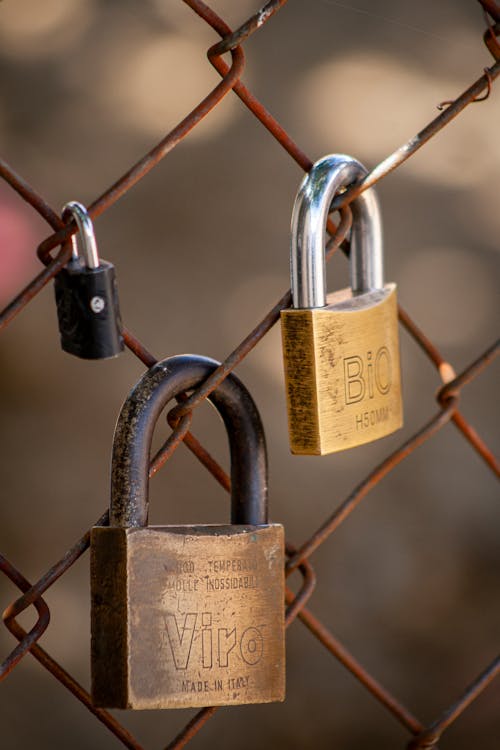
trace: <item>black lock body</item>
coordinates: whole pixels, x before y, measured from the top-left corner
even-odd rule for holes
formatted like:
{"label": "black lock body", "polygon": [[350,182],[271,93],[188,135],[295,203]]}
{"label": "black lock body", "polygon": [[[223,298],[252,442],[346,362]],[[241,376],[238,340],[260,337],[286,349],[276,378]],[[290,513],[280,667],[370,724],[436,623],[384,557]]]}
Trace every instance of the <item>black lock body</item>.
{"label": "black lock body", "polygon": [[89,359],[101,359],[117,356],[124,348],[114,265],[101,259],[97,268],[88,268],[80,257],[72,259],[56,277],[54,286],[61,343],[63,350],[80,358]]}

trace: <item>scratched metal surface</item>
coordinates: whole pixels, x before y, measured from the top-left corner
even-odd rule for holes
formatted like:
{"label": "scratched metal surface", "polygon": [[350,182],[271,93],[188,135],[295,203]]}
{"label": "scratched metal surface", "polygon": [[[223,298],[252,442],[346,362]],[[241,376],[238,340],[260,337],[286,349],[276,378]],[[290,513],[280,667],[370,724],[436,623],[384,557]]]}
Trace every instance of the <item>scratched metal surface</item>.
{"label": "scratched metal surface", "polygon": [[[1,599],[6,629],[1,630],[1,747],[145,748],[232,747],[455,748],[497,748],[499,731],[498,489],[495,457],[498,308],[496,298],[499,172],[498,5],[490,0],[432,3],[270,2],[260,14],[254,2],[98,2],[47,0],[42,10],[34,0],[3,1],[0,8],[0,143],[0,255],[2,426]],[[277,705],[164,712],[106,712],[89,705],[89,650],[88,530],[107,511],[112,431],[120,405],[145,368],[159,358],[190,351],[214,357],[224,365],[168,416],[175,437],[166,428],[156,438],[151,494],[153,523],[221,523],[229,518],[225,436],[214,415],[202,404],[212,389],[235,368],[256,399],[268,435],[271,519],[284,523],[288,538],[289,599],[286,703]],[[340,228],[333,214],[329,286],[345,287],[347,262],[337,250],[349,225],[348,202],[361,190],[376,183],[383,214],[387,280],[398,282],[405,414],[404,430],[375,444],[321,459],[289,455],[278,321],[280,308],[289,304],[288,251],[290,211],[303,171],[327,152],[351,153],[371,169],[366,181],[342,195]],[[68,234],[59,216],[62,205],[73,198],[90,206],[101,256],[115,262],[129,354],[106,363],[81,362],[60,351],[51,279],[69,257]]]}

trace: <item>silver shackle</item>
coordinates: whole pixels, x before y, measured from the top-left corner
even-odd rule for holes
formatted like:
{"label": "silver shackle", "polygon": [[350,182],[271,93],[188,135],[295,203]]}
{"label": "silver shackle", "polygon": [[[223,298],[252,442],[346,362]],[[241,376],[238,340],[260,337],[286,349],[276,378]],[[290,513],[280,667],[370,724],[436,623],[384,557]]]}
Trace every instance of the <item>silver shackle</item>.
{"label": "silver shackle", "polygon": [[[99,260],[96,241],[92,221],[85,207],[80,203],[76,201],[71,201],[64,205],[62,215],[63,220],[69,217],[74,219],[79,231],[81,237],[82,249],[82,254],[87,268],[91,269],[95,269],[99,267]],[[75,261],[79,256],[78,250],[77,235],[73,234],[71,238],[72,244],[72,257]]]}
{"label": "silver shackle", "polygon": [[[331,204],[338,191],[363,178],[368,172],[360,162],[347,155],[338,154],[325,156],[316,162],[301,183],[293,208],[291,228],[291,275],[292,303],[294,308],[317,308],[326,306],[325,230]],[[350,203],[353,216],[351,232],[350,274],[352,293],[358,294],[375,289],[384,289],[383,274],[382,231],[378,200],[374,191],[371,187],[362,193]]]}

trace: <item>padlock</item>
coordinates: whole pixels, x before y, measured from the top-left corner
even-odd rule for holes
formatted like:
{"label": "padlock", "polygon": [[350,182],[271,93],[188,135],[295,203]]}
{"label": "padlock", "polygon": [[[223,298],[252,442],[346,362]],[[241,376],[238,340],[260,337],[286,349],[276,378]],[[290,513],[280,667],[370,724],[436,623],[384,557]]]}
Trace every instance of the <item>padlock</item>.
{"label": "padlock", "polygon": [[77,224],[82,243],[83,258],[79,255],[76,235],[72,236],[72,257],[68,263],[55,278],[54,285],[61,344],[64,351],[84,359],[102,359],[116,356],[125,348],[121,330],[121,322],[114,266],[98,257],[97,246],[91,220],[84,206],[74,200],[63,207],[63,219],[71,215]]}
{"label": "padlock", "polygon": [[291,264],[292,308],[281,311],[283,351],[291,453],[322,455],[361,445],[390,434],[403,425],[398,329],[396,284],[383,282],[382,232],[378,201],[372,188],[366,190],[351,202],[352,216],[350,267],[351,287],[326,295],[325,240],[326,223],[333,198],[342,189],[363,178],[368,172],[361,163],[347,155],[328,155],[317,161],[301,183],[292,214]]}
{"label": "padlock", "polygon": [[219,364],[213,360],[193,355],[182,355],[163,360],[146,372],[125,401],[118,419],[113,446],[109,527],[94,527],[91,532],[91,652],[92,698],[95,706],[138,709],[176,708],[284,701],[284,534],[282,525],[268,523],[267,496],[267,462],[264,433],[256,406],[243,384],[232,373],[208,397],[223,419],[229,438],[231,469],[231,525],[148,526],[148,479],[149,457],[154,426],[162,409],[177,394],[197,387]]}

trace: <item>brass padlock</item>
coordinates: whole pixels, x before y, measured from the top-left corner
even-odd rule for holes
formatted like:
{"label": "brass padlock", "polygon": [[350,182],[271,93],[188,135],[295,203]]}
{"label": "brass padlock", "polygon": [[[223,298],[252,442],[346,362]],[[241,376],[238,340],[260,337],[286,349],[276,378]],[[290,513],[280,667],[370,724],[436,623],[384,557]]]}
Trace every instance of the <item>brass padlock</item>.
{"label": "brass padlock", "polygon": [[302,182],[295,201],[292,218],[291,259],[292,308],[281,311],[283,349],[290,441],[292,453],[322,455],[361,445],[390,434],[402,426],[402,407],[396,288],[395,284],[383,284],[382,235],[378,201],[372,188],[364,191],[350,205],[353,215],[350,264],[351,287],[326,295],[326,279],[324,241],[328,213],[335,194],[366,175],[367,171],[360,162],[346,155],[329,155],[317,161]]}
{"label": "brass padlock", "polygon": [[110,516],[110,527],[93,527],[91,534],[91,648],[92,698],[95,706],[139,709],[176,708],[284,701],[285,678],[284,657],[284,535],[282,525],[268,523],[267,494],[267,458],[262,422],[250,394],[233,374],[226,378],[209,397],[222,418],[228,432],[231,461],[231,525],[147,526],[149,457],[154,426],[164,406],[180,392],[196,388],[219,364],[213,360],[191,354],[164,359],[144,374],[123,405],[116,427],[113,447]]}

